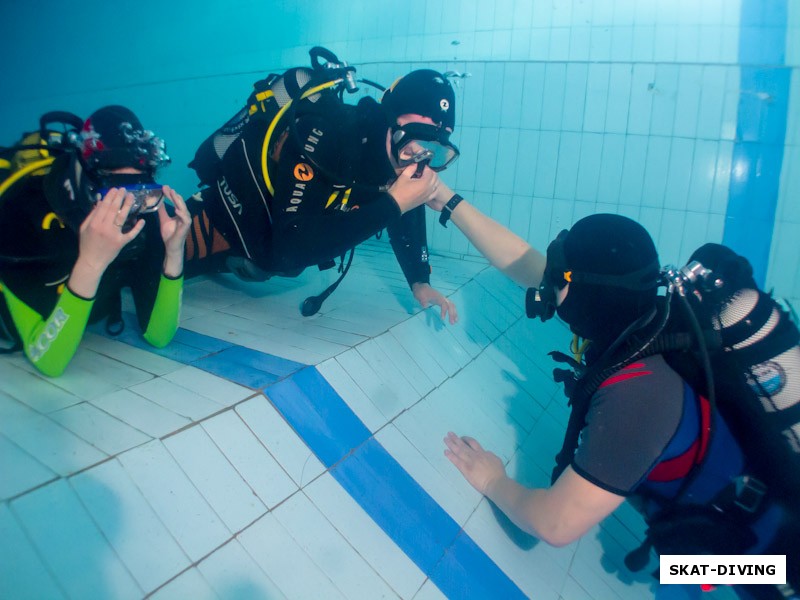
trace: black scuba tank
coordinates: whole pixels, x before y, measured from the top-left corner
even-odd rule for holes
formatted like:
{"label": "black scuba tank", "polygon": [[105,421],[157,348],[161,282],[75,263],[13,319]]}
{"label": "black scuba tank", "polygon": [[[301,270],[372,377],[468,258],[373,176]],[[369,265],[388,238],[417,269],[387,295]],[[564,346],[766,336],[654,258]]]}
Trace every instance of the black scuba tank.
{"label": "black scuba tank", "polygon": [[[689,260],[708,270],[706,281],[713,281],[713,285],[695,286],[689,298],[704,327],[715,332],[720,346],[710,350],[711,367],[718,407],[744,451],[748,461],[773,494],[784,499],[789,506],[800,507],[800,345],[800,332],[791,315],[769,294],[760,289],[754,279],[751,264],[731,249],[719,244],[706,244],[697,250]],[[674,355],[667,361],[692,384],[692,377],[681,369],[680,355]]]}

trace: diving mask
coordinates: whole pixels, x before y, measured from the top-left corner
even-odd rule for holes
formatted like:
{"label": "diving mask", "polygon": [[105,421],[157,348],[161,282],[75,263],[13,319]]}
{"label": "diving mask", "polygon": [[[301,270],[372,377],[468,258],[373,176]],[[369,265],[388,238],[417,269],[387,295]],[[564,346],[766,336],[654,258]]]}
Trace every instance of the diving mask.
{"label": "diving mask", "polygon": [[544,322],[555,316],[557,305],[557,292],[563,289],[572,279],[572,273],[568,268],[564,248],[564,243],[568,233],[567,229],[561,231],[548,247],[547,251],[545,271],[539,288],[531,288],[527,289],[525,305],[528,318],[534,318],[538,317]]}
{"label": "diving mask", "polygon": [[[131,230],[141,216],[148,213],[152,213],[157,211],[163,200],[164,195],[162,184],[154,183],[137,183],[124,185],[126,192],[133,196],[133,203],[125,221],[121,228],[122,232],[126,233]],[[95,191],[95,197],[96,201],[101,200],[109,191],[112,187],[105,187]]]}
{"label": "diving mask", "polygon": [[439,126],[430,125],[425,123],[409,123],[400,127],[394,128],[391,137],[393,155],[399,167],[403,168],[413,164],[425,163],[434,171],[442,171],[455,161],[460,154],[458,148],[449,141],[449,131]]}

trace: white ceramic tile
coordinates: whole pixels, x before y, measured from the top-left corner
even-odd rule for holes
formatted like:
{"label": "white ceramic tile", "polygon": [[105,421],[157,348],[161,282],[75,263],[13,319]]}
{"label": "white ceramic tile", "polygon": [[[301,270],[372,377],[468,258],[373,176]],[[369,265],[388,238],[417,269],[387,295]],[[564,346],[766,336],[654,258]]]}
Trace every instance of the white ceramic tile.
{"label": "white ceramic tile", "polygon": [[201,558],[230,538],[231,532],[227,529],[213,510],[160,442],[156,440],[120,455],[119,459],[128,474],[141,491],[145,498],[187,555],[194,561]]}
{"label": "white ceramic tile", "polygon": [[86,331],[82,340],[81,345],[98,353],[124,363],[142,371],[156,375],[163,375],[181,368],[182,364],[149,351],[139,348]]}
{"label": "white ceramic tile", "polygon": [[411,321],[415,326],[410,330],[415,332],[429,345],[436,354],[436,360],[450,376],[469,362],[470,358],[476,355],[480,352],[481,347],[472,340],[465,331],[463,319],[453,327],[436,322],[432,322],[422,313],[415,316]]}
{"label": "white ceramic tile", "polygon": [[562,589],[559,597],[564,600],[595,600],[596,597],[581,587],[581,585],[575,581],[571,575],[566,580]]}
{"label": "white ceramic tile", "polygon": [[0,434],[0,476],[0,501],[22,493],[57,477],[56,474],[8,439]]}
{"label": "white ceramic tile", "polygon": [[395,543],[330,475],[325,474],[305,488],[306,495],[348,542],[363,558],[392,588],[401,598],[412,598],[427,577]]}
{"label": "white ceramic tile", "polygon": [[[459,322],[453,327],[442,327],[433,331],[433,336],[443,345],[445,349],[458,363],[459,367],[463,367],[483,350],[491,339],[485,334],[483,329],[476,323],[473,314],[481,309],[473,305],[468,307],[463,302],[463,297],[457,296],[458,292],[451,298],[456,302],[465,307],[464,311],[460,312]],[[495,338],[497,332],[494,330]]]}
{"label": "white ceramic tile", "polygon": [[482,271],[475,276],[475,280],[488,292],[502,303],[505,309],[512,315],[514,320],[524,314],[525,294],[525,290],[504,274],[498,270],[493,268],[489,268]]}
{"label": "white ceramic tile", "polygon": [[234,598],[268,598],[272,600],[279,600],[286,597],[277,586],[264,572],[248,554],[236,540],[232,540],[198,564],[197,568],[203,578],[214,590],[221,599]]}
{"label": "white ceramic tile", "polygon": [[199,393],[176,384],[164,378],[157,378],[129,388],[131,391],[172,412],[195,421],[202,419],[220,411],[222,407],[216,402]]}
{"label": "white ceramic tile", "polygon": [[444,600],[447,598],[430,579],[427,579],[421,588],[413,597],[414,600]]}
{"label": "white ceramic tile", "polygon": [[[509,301],[502,293],[501,289],[491,289],[495,284],[493,280],[482,281],[480,277],[473,293],[477,297],[470,302],[477,302],[482,308],[480,316],[491,324],[492,328],[483,325],[484,330],[493,340],[496,336],[496,332],[503,332],[513,323],[522,316],[522,312],[517,305],[507,306]],[[522,291],[517,288],[518,297],[514,299],[519,303],[519,296],[522,296]]]}
{"label": "white ceramic tile", "polygon": [[[627,552],[639,546],[624,548],[614,539],[606,533],[602,527],[594,527],[577,542],[575,558],[569,572],[581,583],[578,572],[588,576],[586,572],[591,571],[606,583],[619,597],[629,600],[637,599],[652,593],[657,581],[650,575],[657,566],[657,560],[653,559],[650,564],[645,570],[635,573],[630,572],[623,564],[623,560]],[[584,565],[584,570],[579,566],[575,565]]]}
{"label": "white ceramic tile", "polygon": [[84,379],[88,377],[95,377],[99,380],[119,388],[126,388],[153,378],[153,374],[129,365],[117,359],[106,356],[82,346],[70,363],[70,367],[65,375],[73,369],[80,369],[84,374]]}
{"label": "white ceramic tile", "polygon": [[196,568],[192,568],[182,573],[177,577],[159,589],[149,597],[153,600],[173,600],[180,599],[205,600],[222,600],[214,591],[213,589]]}
{"label": "white ceramic tile", "polygon": [[444,455],[444,447],[443,436],[437,436],[441,443],[441,452],[431,455],[424,455],[411,443],[397,427],[389,425],[376,434],[375,438],[412,478],[458,523],[463,524],[482,498],[464,479],[458,471]]}
{"label": "white ceramic tile", "polygon": [[[486,349],[485,355],[496,363],[514,382],[525,390],[531,399],[533,404],[527,407],[527,411],[534,417],[538,416],[543,408],[548,406],[554,394],[559,391],[559,387],[552,378],[552,368],[556,363],[550,359],[552,365],[548,365],[542,361],[536,361],[528,356],[527,352],[511,342],[508,336],[504,334],[496,342]],[[549,369],[548,373],[544,369]]]}
{"label": "white ceramic tile", "polygon": [[[444,352],[436,352],[436,345],[428,342],[425,335],[418,335],[424,328],[424,324],[415,318],[391,328],[390,333],[412,358],[419,368],[435,386],[439,384],[449,375],[445,368],[455,364],[451,357],[446,356]],[[441,364],[437,358],[441,359]]]}
{"label": "white ceramic tile", "polygon": [[150,437],[87,402],[86,402],[51,413],[49,417],[108,455],[114,455],[141,444],[150,441]]}
{"label": "white ceramic tile", "polygon": [[305,350],[325,355],[333,355],[345,349],[342,345],[327,341],[321,338],[308,336],[285,328],[283,324],[276,326],[265,320],[263,316],[267,311],[264,307],[256,306],[246,306],[238,305],[224,310],[224,314],[231,314],[231,317],[223,317],[224,321],[230,323],[233,328],[246,330],[257,331],[260,337],[280,339],[281,343],[301,350]]}
{"label": "white ceramic tile", "polygon": [[303,349],[284,341],[282,334],[278,333],[265,338],[264,330],[268,327],[260,325],[255,328],[253,322],[229,315],[216,312],[213,319],[202,317],[188,320],[184,325],[187,329],[235,344],[305,364],[315,364],[329,358],[332,354]]}
{"label": "white ceramic tile", "polygon": [[557,600],[567,576],[568,561],[558,560],[551,555],[555,552],[564,555],[571,555],[575,550],[570,546],[557,549],[550,548],[544,543],[537,540],[523,545],[518,545],[503,529],[492,511],[488,502],[484,500],[465,525],[464,530],[482,549],[520,588],[527,595],[538,598]]}
{"label": "white ceramic tile", "polygon": [[521,445],[522,450],[543,470],[548,473],[552,471],[555,456],[561,449],[566,428],[565,424],[557,421],[550,412],[545,412],[535,424],[528,437]]}
{"label": "white ceramic tile", "polygon": [[34,374],[24,369],[19,368],[11,364],[10,357],[4,356],[0,364],[0,380],[2,380],[2,392],[22,402],[41,413],[46,413],[79,403],[84,400],[54,385],[40,374]]}
{"label": "white ceramic tile", "polygon": [[189,419],[179,415],[139,395],[126,390],[120,390],[92,400],[92,404],[133,427],[153,437],[160,438],[191,423]]}
{"label": "white ceramic tile", "polygon": [[348,372],[358,384],[373,404],[386,420],[391,420],[417,399],[416,393],[407,385],[398,389],[394,387],[382,377],[382,373],[377,373],[369,364],[358,350],[354,348],[337,356],[336,360],[344,370]]}
{"label": "white ceramic tile", "polygon": [[56,423],[32,410],[25,405],[4,395],[0,395],[0,432],[22,449],[35,458],[41,463],[60,475],[67,475],[80,470],[105,459],[107,455],[90,445]]}
{"label": "white ceramic tile", "polygon": [[294,495],[274,511],[276,518],[346,598],[390,598],[396,596],[387,584],[333,526],[302,492]]}
{"label": "white ceramic tile", "polygon": [[239,535],[238,539],[241,545],[267,575],[280,589],[287,598],[326,598],[343,600],[345,598],[332,582],[277,520],[272,511]]}
{"label": "white ceramic tile", "polygon": [[[594,598],[601,598],[616,599],[620,598],[618,591],[613,587],[614,582],[606,576],[596,571],[591,563],[596,563],[600,558],[596,556],[588,557],[578,556],[577,553],[569,570],[569,577],[575,581],[581,588],[590,590]],[[652,593],[644,594],[644,597],[653,597]]]}
{"label": "white ceramic tile", "polygon": [[356,382],[352,374],[341,365],[336,359],[332,358],[320,364],[316,368],[356,415],[367,427],[373,433],[385,425],[388,421],[387,417],[382,414]]}
{"label": "white ceramic tile", "polygon": [[252,395],[254,391],[197,368],[189,366],[185,366],[164,376],[165,379],[183,388],[223,406],[230,406]]}
{"label": "white ceramic tile", "polygon": [[335,343],[341,346],[352,347],[367,339],[365,336],[354,333],[332,329],[322,325],[316,320],[304,318],[305,319],[285,328],[291,331],[311,337]]}
{"label": "white ceramic tile", "polygon": [[377,348],[383,352],[381,358],[385,357],[405,378],[413,387],[419,397],[423,397],[436,386],[403,347],[399,343],[390,331],[374,339]]}
{"label": "white ceramic tile", "polygon": [[294,482],[234,411],[227,411],[201,423],[203,428],[252,490],[268,508],[273,507],[298,490],[298,486]]}
{"label": "white ceramic tile", "polygon": [[143,593],[89,516],[72,490],[63,479],[27,494],[11,503],[12,510],[61,588],[71,598],[141,598]]}
{"label": "white ceramic tile", "polygon": [[510,424],[512,431],[517,430],[514,435],[523,436],[532,426],[537,417],[527,407],[531,405],[536,406],[534,402],[515,380],[498,368],[496,363],[483,352],[478,358],[463,369],[449,382],[443,384],[442,389],[447,388],[450,397],[448,404],[452,404],[454,399],[462,399],[479,409],[475,419],[468,420],[468,425],[480,425],[483,418],[487,416],[502,429],[507,430]]}
{"label": "white ceramic tile", "polygon": [[[413,363],[402,348],[390,341],[386,344],[381,344],[377,341],[389,334],[385,333],[378,337],[364,342],[355,348],[358,353],[384,383],[397,393],[400,397],[405,399],[405,407],[419,399],[427,390],[422,392],[410,381],[415,370]],[[410,361],[412,368],[404,374],[400,367],[407,367]],[[384,347],[389,353],[384,351]]]}
{"label": "white ceramic tile", "polygon": [[[90,353],[97,357],[101,356],[89,350],[79,347],[75,356],[61,376],[52,380],[53,384],[85,400],[89,400],[122,388],[111,378],[106,377],[102,370],[91,367],[91,358],[86,356]],[[90,370],[86,369],[83,365],[88,363]]]}
{"label": "white ceramic tile", "polygon": [[437,444],[449,430],[458,434],[480,437],[479,441],[506,461],[512,456],[524,433],[514,421],[508,418],[507,414],[501,406],[474,389],[474,379],[462,371],[454,378],[449,380],[396,422],[400,423],[403,419],[410,418],[422,428],[419,433],[414,431],[414,426],[403,426],[407,436],[421,449],[426,448],[434,440],[428,440],[420,433],[425,430],[431,435],[438,431]]}
{"label": "white ceramic tile", "polygon": [[70,479],[70,484],[93,520],[137,582],[146,593],[154,590],[189,566],[190,561],[117,460],[112,460],[80,474]]}
{"label": "white ceramic tile", "polygon": [[163,440],[164,445],[196,488],[231,532],[240,531],[268,510],[211,439],[202,427],[195,426]]}
{"label": "white ceramic tile", "polygon": [[354,314],[352,305],[326,311],[319,319],[319,324],[332,329],[340,330],[368,337],[373,337],[382,333],[403,320],[397,312],[391,311],[371,312]]}
{"label": "white ceramic tile", "polygon": [[290,427],[283,418],[266,398],[261,395],[236,406],[236,411],[248,427],[294,481],[298,485],[302,487],[326,470],[323,465]]}
{"label": "white ceramic tile", "polygon": [[58,599],[65,598],[64,588],[60,588],[46,568],[41,559],[9,509],[7,504],[0,504],[0,597],[9,599],[36,598]]}

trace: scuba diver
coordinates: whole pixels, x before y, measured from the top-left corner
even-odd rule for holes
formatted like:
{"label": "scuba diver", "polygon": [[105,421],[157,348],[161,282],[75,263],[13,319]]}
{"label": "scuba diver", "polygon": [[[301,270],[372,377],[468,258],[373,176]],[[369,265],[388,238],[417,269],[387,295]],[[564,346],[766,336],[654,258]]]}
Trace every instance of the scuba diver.
{"label": "scuba diver", "polygon": [[[357,90],[354,69],[323,48],[311,49],[312,68],[296,68],[258,82],[246,106],[201,145],[191,165],[197,172],[204,189],[193,197],[202,200],[202,213],[196,216],[187,252],[187,274],[230,270],[244,280],[262,281],[273,276],[296,276],[309,266],[329,267],[360,243],[387,227],[394,252],[416,300],[424,307],[435,303],[453,324],[457,317],[454,304],[431,286],[423,203],[432,198],[439,184],[437,173],[452,164],[460,152],[449,140],[455,124],[455,95],[445,76],[433,70],[417,70],[399,79],[384,93],[380,103],[367,95],[353,105],[343,102],[343,93]],[[313,315],[342,278],[320,295],[307,299],[302,308],[303,315]]]}
{"label": "scuba diver", "polygon": [[[572,370],[556,369],[557,380],[564,381],[573,409],[550,488],[528,488],[509,478],[501,460],[472,437],[447,433],[445,454],[475,489],[486,496],[520,528],[552,545],[563,546],[580,538],[628,499],[642,512],[649,526],[645,543],[626,557],[627,568],[635,571],[647,565],[653,548],[660,554],[787,554],[787,586],[756,585],[735,586],[736,592],[747,598],[792,598],[800,583],[800,521],[797,514],[798,496],[782,493],[780,480],[793,477],[790,466],[770,456],[779,472],[765,480],[745,442],[733,432],[726,404],[738,401],[715,395],[712,380],[691,383],[676,357],[697,356],[674,350],[683,337],[668,324],[690,318],[669,312],[695,296],[690,278],[703,269],[666,270],[671,285],[666,296],[657,294],[664,278],[652,238],[640,224],[620,215],[599,214],[583,218],[549,245],[546,256],[463,200],[446,208],[451,192],[443,185],[430,207],[442,211],[442,221],[451,220],[494,265],[529,290],[526,305],[528,316],[546,320],[557,314],[577,337],[592,341],[574,350],[576,357],[555,353],[555,359],[571,364]],[[796,351],[797,335],[786,337],[773,352]],[[720,286],[715,278],[708,289]]]}
{"label": "scuba diver", "polygon": [[[74,356],[87,325],[105,319],[108,333],[119,334],[124,327],[121,312],[121,289],[129,286],[144,339],[159,349],[169,343],[177,330],[183,282],[184,243],[192,220],[181,196],[170,187],[156,182],[157,170],[169,162],[163,141],[145,129],[134,113],[123,106],[107,106],[95,112],[84,122],[69,113],[49,113],[42,117],[40,133],[23,139],[29,143],[8,149],[10,173],[0,186],[0,340],[6,352],[22,349],[34,366],[47,376],[59,376]],[[174,216],[165,208],[164,196],[173,204]],[[61,123],[64,131],[51,130],[52,123]]]}

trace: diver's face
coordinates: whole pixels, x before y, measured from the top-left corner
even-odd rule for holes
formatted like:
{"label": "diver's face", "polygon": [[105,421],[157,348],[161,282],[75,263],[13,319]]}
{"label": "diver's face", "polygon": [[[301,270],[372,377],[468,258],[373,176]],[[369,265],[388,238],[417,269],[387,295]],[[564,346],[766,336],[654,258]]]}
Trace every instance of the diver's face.
{"label": "diver's face", "polygon": [[[404,114],[397,118],[396,123],[399,128],[410,123],[420,123],[435,126],[437,125],[430,117],[414,114]],[[387,130],[386,144],[387,154],[394,169],[398,177],[408,165],[401,166],[395,158],[392,151],[391,140],[392,130]],[[412,141],[404,146],[400,153],[412,155],[415,152],[420,152],[424,150],[420,145]]]}

